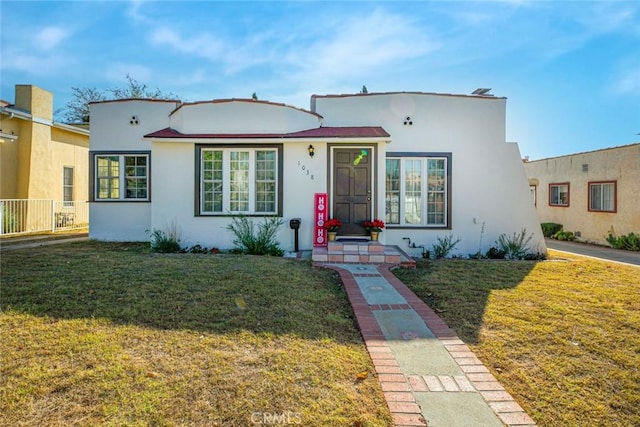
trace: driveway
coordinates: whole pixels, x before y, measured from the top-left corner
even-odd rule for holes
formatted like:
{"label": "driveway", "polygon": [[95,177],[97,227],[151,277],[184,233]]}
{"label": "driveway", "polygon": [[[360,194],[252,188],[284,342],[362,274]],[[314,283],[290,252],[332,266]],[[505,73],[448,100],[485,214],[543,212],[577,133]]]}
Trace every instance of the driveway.
{"label": "driveway", "polygon": [[611,261],[640,266],[640,252],[622,250],[614,249],[602,246],[582,243],[564,241],[560,241],[552,239],[546,239],[547,248],[550,249],[572,253]]}

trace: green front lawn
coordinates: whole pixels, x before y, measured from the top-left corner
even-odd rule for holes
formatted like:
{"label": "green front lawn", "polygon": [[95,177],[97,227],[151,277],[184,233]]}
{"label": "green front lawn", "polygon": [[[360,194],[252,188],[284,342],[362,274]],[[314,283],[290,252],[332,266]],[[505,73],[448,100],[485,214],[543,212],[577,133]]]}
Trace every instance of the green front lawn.
{"label": "green front lawn", "polygon": [[354,321],[352,310],[335,273],[311,268],[309,263],[278,258],[230,255],[151,254],[146,245],[84,242],[3,252],[1,258],[0,295],[0,425],[205,425],[236,426],[277,420],[313,426],[387,426],[392,421],[375,374],[360,382],[356,376],[361,371],[375,372]]}
{"label": "green front lawn", "polygon": [[416,270],[395,270],[395,274],[436,311],[452,327],[540,426],[640,426],[640,268],[566,255],[550,251],[551,260],[542,262],[523,261],[457,260],[443,260],[421,263]]}

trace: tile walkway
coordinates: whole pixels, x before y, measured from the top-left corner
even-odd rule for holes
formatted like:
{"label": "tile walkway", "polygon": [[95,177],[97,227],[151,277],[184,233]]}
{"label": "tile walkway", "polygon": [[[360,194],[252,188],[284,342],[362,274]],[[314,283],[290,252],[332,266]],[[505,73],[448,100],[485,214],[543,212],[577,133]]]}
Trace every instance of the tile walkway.
{"label": "tile walkway", "polygon": [[395,426],[463,427],[472,426],[535,426],[535,422],[531,419],[474,354],[436,314],[389,271],[393,264],[375,264],[315,263],[314,266],[334,269],[339,273],[355,313],[360,330],[373,363],[385,397],[392,414]]}

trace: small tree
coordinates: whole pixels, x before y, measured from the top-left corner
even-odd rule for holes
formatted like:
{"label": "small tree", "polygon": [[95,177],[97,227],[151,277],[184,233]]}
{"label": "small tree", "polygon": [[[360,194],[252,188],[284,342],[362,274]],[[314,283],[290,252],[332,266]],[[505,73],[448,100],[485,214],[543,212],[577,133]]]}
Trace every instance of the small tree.
{"label": "small tree", "polygon": [[73,93],[71,101],[68,102],[62,111],[64,114],[64,121],[67,123],[89,123],[90,119],[89,107],[89,103],[104,101],[110,99],[127,99],[131,98],[154,99],[178,99],[178,96],[170,92],[164,93],[158,89],[154,90],[148,89],[147,85],[139,82],[128,74],[126,74],[127,86],[112,88],[102,92],[95,88],[72,88]]}
{"label": "small tree", "polygon": [[367,87],[364,85],[363,85],[361,90],[360,93],[365,94],[369,93],[368,92]]}
{"label": "small tree", "polygon": [[64,121],[67,123],[88,123],[90,119],[89,107],[89,103],[94,102],[98,102],[106,100],[106,96],[101,92],[95,88],[82,88],[72,87],[73,94],[71,99],[63,110],[64,114]]}

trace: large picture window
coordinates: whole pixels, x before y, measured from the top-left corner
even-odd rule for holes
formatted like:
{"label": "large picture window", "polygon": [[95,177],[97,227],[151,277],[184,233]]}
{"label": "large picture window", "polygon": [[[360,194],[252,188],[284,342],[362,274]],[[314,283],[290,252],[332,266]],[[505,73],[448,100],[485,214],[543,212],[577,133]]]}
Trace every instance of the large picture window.
{"label": "large picture window", "polygon": [[450,182],[449,173],[451,158],[450,154],[431,155],[427,154],[399,153],[388,153],[386,164],[386,216],[385,221],[390,225],[418,227],[448,227],[450,215]]}
{"label": "large picture window", "polygon": [[281,184],[280,147],[245,147],[241,146],[225,147],[216,147],[198,146],[200,163],[199,172],[199,198],[198,215],[223,215],[227,214],[272,215],[280,214],[281,208]]}
{"label": "large picture window", "polygon": [[94,154],[94,200],[108,200],[117,201],[121,200],[134,201],[149,201],[149,154],[120,154],[110,153],[108,154]]}
{"label": "large picture window", "polygon": [[554,183],[549,185],[549,206],[569,207],[569,198],[570,194],[569,191],[570,187],[569,183]]}
{"label": "large picture window", "polygon": [[616,182],[589,182],[589,211],[616,212]]}

